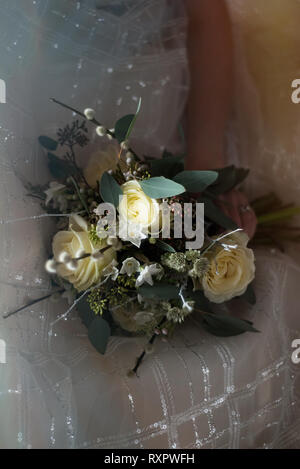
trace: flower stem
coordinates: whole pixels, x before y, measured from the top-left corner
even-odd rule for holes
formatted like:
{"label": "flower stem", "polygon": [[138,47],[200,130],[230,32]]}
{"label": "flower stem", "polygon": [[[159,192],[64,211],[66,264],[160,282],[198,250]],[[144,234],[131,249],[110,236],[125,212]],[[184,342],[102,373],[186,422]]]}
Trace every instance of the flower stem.
{"label": "flower stem", "polygon": [[17,309],[10,312],[4,314],[3,317],[5,319],[22,311],[25,309],[45,300],[50,298],[53,294],[58,293],[62,293],[65,291],[63,290],[57,290],[59,291],[55,291],[48,294],[35,300],[33,300],[27,304],[22,306]]}
{"label": "flower stem", "polygon": [[264,224],[277,222],[285,219],[289,219],[294,217],[295,216],[300,214],[300,207],[289,207],[291,208],[287,208],[266,214],[258,217],[258,224],[260,225]]}
{"label": "flower stem", "polygon": [[[137,359],[135,367],[132,370],[133,373],[137,375],[137,373],[138,369],[142,362],[146,354],[146,350],[144,349],[140,356]],[[148,342],[149,345],[152,345],[157,337],[157,334],[153,334],[149,341]],[[161,327],[166,320],[166,317],[164,317],[160,322],[158,325],[158,328]]]}

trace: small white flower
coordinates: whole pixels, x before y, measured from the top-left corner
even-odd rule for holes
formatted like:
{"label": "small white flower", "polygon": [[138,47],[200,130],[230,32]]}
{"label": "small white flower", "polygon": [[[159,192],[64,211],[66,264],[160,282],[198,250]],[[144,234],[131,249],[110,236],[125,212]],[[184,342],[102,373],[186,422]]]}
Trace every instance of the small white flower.
{"label": "small white flower", "polygon": [[95,117],[95,110],[91,109],[92,108],[88,108],[84,110],[84,114],[87,119],[89,120],[93,120]]}
{"label": "small white flower", "polygon": [[128,241],[138,248],[141,246],[142,239],[147,239],[147,234],[143,233],[143,229],[141,226],[134,223],[128,221],[128,222],[123,223],[125,222],[120,223],[119,232],[119,236],[122,240],[123,241]]}
{"label": "small white flower", "polygon": [[130,221],[126,221],[120,217],[119,232],[119,237],[124,241],[128,241],[132,243],[134,245],[139,248],[142,240],[147,238],[147,235],[143,232],[143,228],[141,225],[134,223]]}
{"label": "small white flower", "polygon": [[126,259],[125,259],[122,264],[122,267],[120,271],[121,274],[126,274],[129,276],[133,275],[134,273],[139,271],[140,269],[140,264],[135,258],[131,257]]}
{"label": "small white flower", "polygon": [[152,286],[153,286],[153,281],[152,276],[154,276],[160,273],[161,273],[161,267],[156,264],[150,264],[152,265],[147,265],[142,269],[140,274],[136,281],[136,289],[145,283],[147,283]]}
{"label": "small white flower", "polygon": [[96,128],[96,132],[98,136],[102,137],[106,135],[107,133],[107,129],[103,126],[99,126]]}
{"label": "small white flower", "polygon": [[113,260],[102,272],[103,276],[107,278],[111,278],[114,282],[116,280],[119,274],[119,270],[117,269],[116,265],[118,265],[117,261]]}
{"label": "small white flower", "polygon": [[66,186],[62,184],[60,184],[55,181],[51,182],[50,181],[49,189],[43,192],[46,194],[46,199],[45,204],[48,205],[50,201],[54,198],[62,191],[66,188]]}

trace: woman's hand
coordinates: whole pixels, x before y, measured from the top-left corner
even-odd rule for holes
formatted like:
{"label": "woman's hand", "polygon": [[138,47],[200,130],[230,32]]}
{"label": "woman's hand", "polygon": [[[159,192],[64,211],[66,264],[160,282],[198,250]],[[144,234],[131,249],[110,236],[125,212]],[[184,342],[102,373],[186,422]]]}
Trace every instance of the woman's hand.
{"label": "woman's hand", "polygon": [[241,192],[237,190],[233,190],[219,197],[218,201],[218,205],[226,215],[234,221],[241,228],[249,235],[250,239],[254,236],[256,229],[257,223],[257,219],[255,213],[252,209],[246,196]]}

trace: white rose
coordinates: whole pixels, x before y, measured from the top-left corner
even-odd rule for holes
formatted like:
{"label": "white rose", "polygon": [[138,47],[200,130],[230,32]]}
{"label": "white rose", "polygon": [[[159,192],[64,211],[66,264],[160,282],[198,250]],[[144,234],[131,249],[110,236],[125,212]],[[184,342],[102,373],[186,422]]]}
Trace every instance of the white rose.
{"label": "white rose", "polygon": [[120,215],[123,219],[140,227],[144,230],[149,228],[151,224],[155,223],[158,219],[159,215],[159,205],[157,201],[147,196],[143,191],[137,180],[133,180],[125,183],[121,186],[123,193],[126,197],[122,197],[119,207],[119,211]]}
{"label": "white rose", "polygon": [[205,295],[211,302],[218,303],[222,303],[228,301],[233,298],[244,294],[248,286],[253,280],[255,276],[255,260],[253,251],[247,247],[249,239],[245,233],[241,232],[237,232],[223,239],[222,244],[231,246],[228,248],[217,245],[214,251],[209,268],[203,276],[202,281],[202,285]]}
{"label": "white rose", "polygon": [[86,180],[91,187],[96,187],[102,176],[106,171],[110,170],[114,171],[116,168],[119,161],[118,156],[118,148],[115,144],[110,144],[105,150],[98,152],[94,153],[90,158],[86,167],[84,170],[84,175]]}
{"label": "white rose", "polygon": [[[70,218],[69,231],[59,231],[54,237],[52,245],[54,258],[57,262],[61,254],[65,252],[70,255],[73,259],[77,257],[79,252],[92,253],[101,250],[107,247],[105,238],[95,245],[89,237],[88,226],[87,222],[81,216],[75,215]],[[66,265],[60,264],[57,269],[57,274],[72,284],[73,284],[77,291],[83,291],[98,283],[102,275],[103,269],[111,263],[116,257],[116,251],[112,248],[107,248],[99,259],[88,257],[79,261],[77,269],[73,271],[68,269]]]}

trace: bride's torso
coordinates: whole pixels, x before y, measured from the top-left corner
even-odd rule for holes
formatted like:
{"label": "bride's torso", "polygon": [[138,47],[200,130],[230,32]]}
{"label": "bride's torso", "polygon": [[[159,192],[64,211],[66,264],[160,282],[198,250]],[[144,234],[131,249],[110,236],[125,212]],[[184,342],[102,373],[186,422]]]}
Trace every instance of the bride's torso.
{"label": "bride's torso", "polygon": [[230,8],[234,28],[236,56],[235,106],[239,143],[239,164],[249,165],[253,171],[251,189],[253,196],[257,190],[273,189],[287,201],[300,201],[299,175],[300,169],[299,153],[300,145],[300,107],[292,102],[292,82],[300,76],[300,63],[299,54],[300,38],[298,25],[300,17],[300,2],[296,0],[283,1],[279,0],[266,1],[254,0],[249,1],[239,0],[227,0]]}

